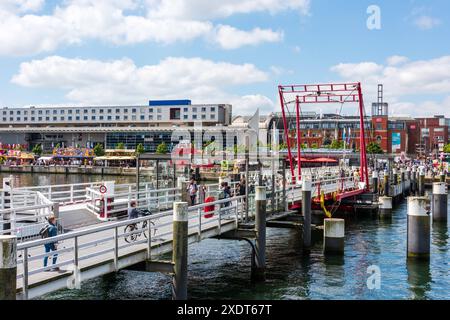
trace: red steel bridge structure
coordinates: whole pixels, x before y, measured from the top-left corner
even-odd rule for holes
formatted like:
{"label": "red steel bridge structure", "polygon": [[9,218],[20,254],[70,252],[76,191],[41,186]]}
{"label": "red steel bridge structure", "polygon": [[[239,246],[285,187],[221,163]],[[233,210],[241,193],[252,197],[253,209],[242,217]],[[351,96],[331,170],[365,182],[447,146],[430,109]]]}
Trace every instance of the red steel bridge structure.
{"label": "red steel bridge structure", "polygon": [[[297,85],[279,85],[278,89],[282,113],[284,131],[288,152],[288,157],[292,179],[292,183],[295,184],[296,179],[301,180],[302,173],[301,168],[301,136],[300,132],[301,110],[301,105],[312,104],[341,104],[342,107],[345,104],[358,104],[360,117],[360,128],[359,132],[360,138],[360,158],[361,168],[360,181],[365,183],[365,190],[357,190],[343,193],[338,195],[338,199],[342,199],[360,194],[369,189],[368,164],[367,164],[366,141],[364,123],[364,104],[361,83],[356,83],[313,84]],[[297,178],[295,172],[295,166],[291,143],[289,136],[289,129],[286,115],[289,111],[291,105],[295,106],[297,140],[296,138],[297,160]]]}

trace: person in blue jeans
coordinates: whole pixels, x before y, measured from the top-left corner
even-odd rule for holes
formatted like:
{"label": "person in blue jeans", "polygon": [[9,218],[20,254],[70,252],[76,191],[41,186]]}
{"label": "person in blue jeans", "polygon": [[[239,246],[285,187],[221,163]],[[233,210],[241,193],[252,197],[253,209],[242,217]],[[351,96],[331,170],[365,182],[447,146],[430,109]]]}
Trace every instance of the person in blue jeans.
{"label": "person in blue jeans", "polygon": [[[57,234],[56,220],[55,216],[51,216],[48,218],[49,226],[48,233],[48,237],[55,237]],[[51,242],[53,243],[48,243],[44,244],[46,254],[47,253],[58,250],[57,249],[56,242]],[[56,253],[53,255],[53,259],[52,264],[56,264],[58,254]],[[48,261],[49,256],[45,256],[47,257],[44,257],[44,267],[47,267]],[[57,271],[60,269],[58,268],[52,268],[51,271]]]}

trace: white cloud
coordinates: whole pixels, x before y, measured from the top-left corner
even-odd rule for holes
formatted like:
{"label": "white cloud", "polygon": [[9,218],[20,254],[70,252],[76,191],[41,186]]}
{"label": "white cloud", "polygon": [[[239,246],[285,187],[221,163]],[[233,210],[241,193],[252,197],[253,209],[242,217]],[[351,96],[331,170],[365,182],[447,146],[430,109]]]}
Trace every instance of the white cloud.
{"label": "white cloud", "polygon": [[274,102],[266,96],[258,94],[248,95],[232,99],[231,102],[233,105],[233,110],[235,115],[245,115],[254,114],[257,108],[260,110],[260,114],[263,115],[271,113],[276,111],[276,106]]}
{"label": "white cloud", "polygon": [[66,0],[55,6],[51,14],[36,14],[44,4],[44,0],[2,0],[0,7],[0,55],[30,55],[53,51],[62,46],[81,44],[89,40],[98,40],[116,45],[124,45],[148,42],[163,44],[169,44],[197,39],[207,39],[224,49],[235,49],[248,45],[255,45],[265,42],[277,42],[283,39],[283,32],[255,27],[249,31],[240,30],[232,26],[224,25],[215,25],[211,19],[241,13],[248,13],[258,11],[267,11],[273,14],[283,10],[295,9],[302,13],[308,13],[309,0],[290,0],[283,2],[271,0],[253,0],[227,1],[205,0],[189,1],[121,0]]}
{"label": "white cloud", "polygon": [[[241,101],[245,108],[258,102],[265,108],[270,102],[261,96],[245,96],[241,98],[228,92],[227,88],[263,82],[268,80],[268,74],[258,69],[253,64],[233,64],[222,62],[216,62],[199,58],[179,58],[169,57],[156,64],[139,67],[130,59],[124,59],[112,61],[106,61],[75,59],[70,59],[57,56],[53,56],[40,60],[35,60],[21,64],[19,72],[10,81],[21,86],[63,90],[67,92],[67,98],[74,102],[89,104],[127,104],[134,103],[141,104],[150,99],[162,99],[189,98],[197,102],[212,103],[227,103],[231,101]],[[234,106],[240,110],[241,106]]]}
{"label": "white cloud", "polygon": [[202,20],[228,17],[237,14],[246,14],[254,12],[268,12],[272,14],[287,10],[295,10],[304,15],[309,14],[310,4],[310,0],[285,0],[283,1],[275,0],[188,0],[146,0],[150,7],[149,15],[153,17],[166,18],[198,19]]}
{"label": "white cloud", "polygon": [[391,66],[395,66],[408,62],[409,60],[408,58],[404,56],[395,55],[390,57],[387,60],[388,65]]}
{"label": "white cloud", "polygon": [[5,11],[22,13],[27,12],[35,12],[41,10],[44,4],[45,0],[1,0],[0,5],[0,11]]}
{"label": "white cloud", "polygon": [[377,84],[383,84],[385,93],[385,101],[390,102],[393,108],[398,108],[404,110],[410,109],[409,114],[418,114],[429,113],[438,109],[438,105],[449,115],[450,109],[444,110],[444,106],[448,106],[448,104],[438,102],[431,108],[425,109],[431,105],[418,102],[413,105],[410,104],[411,98],[429,95],[450,95],[450,56],[444,56],[439,58],[429,60],[409,61],[402,59],[402,63],[395,65],[380,65],[373,62],[352,63],[340,64],[330,68],[346,81],[361,81],[363,86],[364,91],[367,96],[365,102],[376,101]]}
{"label": "white cloud", "polygon": [[219,25],[217,31],[214,37],[214,41],[218,43],[221,48],[229,50],[239,48],[243,46],[250,45],[257,45],[264,42],[280,42],[283,38],[283,32],[276,32],[268,29],[264,29],[256,28],[250,31],[246,31],[240,30],[230,26],[224,25]]}
{"label": "white cloud", "polygon": [[441,21],[438,19],[430,16],[424,15],[418,17],[414,20],[414,24],[420,29],[424,30],[428,30],[432,29],[437,26],[441,24]]}

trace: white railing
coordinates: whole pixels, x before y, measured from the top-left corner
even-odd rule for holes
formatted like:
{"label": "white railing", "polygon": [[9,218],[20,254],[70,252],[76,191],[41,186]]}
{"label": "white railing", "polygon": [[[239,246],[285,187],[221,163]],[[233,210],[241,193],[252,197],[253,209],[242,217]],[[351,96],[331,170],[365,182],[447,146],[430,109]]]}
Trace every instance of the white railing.
{"label": "white railing", "polygon": [[145,209],[152,211],[159,211],[169,209],[175,201],[179,201],[181,198],[181,193],[179,189],[175,188],[161,189],[155,190],[149,189],[136,192],[131,185],[126,189],[121,192],[116,191],[113,195],[100,193],[100,191],[89,188],[86,189],[87,209],[91,212],[97,215],[100,220],[106,221],[119,215],[126,215],[131,206],[131,202],[136,202],[136,208]]}
{"label": "white railing", "polygon": [[0,210],[0,225],[1,227],[0,234],[15,234],[21,242],[35,237],[38,235],[39,231],[47,222],[46,218],[54,214],[54,203],[50,201],[40,192],[34,192],[32,196],[28,197],[30,199],[34,199],[34,203],[22,202],[20,203],[24,206],[13,206],[11,208]]}
{"label": "white railing", "polygon": [[[105,224],[78,231],[66,233],[55,237],[32,241],[18,244],[18,279],[22,279],[22,285],[23,297],[27,300],[30,283],[39,281],[39,275],[55,267],[64,267],[75,279],[79,278],[80,268],[97,264],[101,261],[113,260],[117,271],[119,267],[120,256],[147,249],[147,258],[151,256],[152,246],[168,243],[172,240],[173,211],[167,211],[135,219]],[[233,228],[237,228],[238,224],[242,219],[243,205],[243,197],[236,197],[209,203],[193,206],[188,209],[189,217],[188,224],[190,236],[197,235],[197,239],[201,240],[203,231],[212,227],[217,228],[220,235],[223,225],[233,223]],[[42,253],[42,246],[51,243],[58,243],[58,250],[47,253]],[[126,227],[130,225],[137,225],[139,229],[129,232]],[[41,262],[46,256],[49,260],[49,265],[45,268]],[[58,257],[57,263],[53,265],[50,260],[56,253]],[[205,212],[207,207],[212,207],[213,211]],[[211,215],[207,219],[205,215]]]}

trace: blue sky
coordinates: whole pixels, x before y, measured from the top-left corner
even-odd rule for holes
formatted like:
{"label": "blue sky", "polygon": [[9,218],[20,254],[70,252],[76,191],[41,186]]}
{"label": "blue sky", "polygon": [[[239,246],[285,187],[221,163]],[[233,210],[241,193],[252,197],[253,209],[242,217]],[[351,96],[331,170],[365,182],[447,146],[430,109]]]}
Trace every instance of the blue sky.
{"label": "blue sky", "polygon": [[[198,103],[233,103],[235,114],[251,114],[259,107],[262,113],[278,111],[277,84],[361,81],[364,89],[367,112],[375,96],[376,84],[383,83],[391,114],[429,115],[442,114],[450,115],[450,30],[449,24],[450,2],[443,0],[418,1],[312,0],[232,0],[228,1],[210,0],[0,0],[0,106],[62,104],[145,104],[150,99],[189,98]],[[381,13],[381,30],[369,30],[367,7],[377,5]]]}

